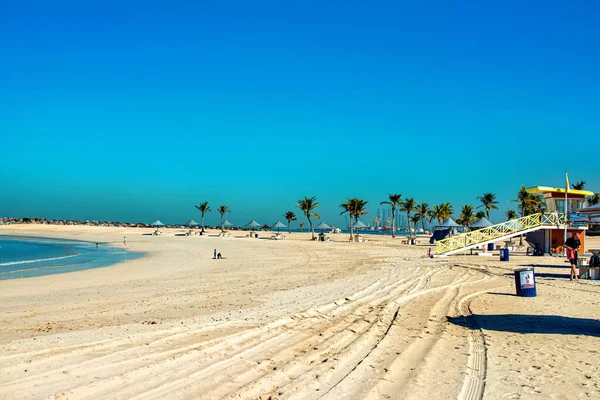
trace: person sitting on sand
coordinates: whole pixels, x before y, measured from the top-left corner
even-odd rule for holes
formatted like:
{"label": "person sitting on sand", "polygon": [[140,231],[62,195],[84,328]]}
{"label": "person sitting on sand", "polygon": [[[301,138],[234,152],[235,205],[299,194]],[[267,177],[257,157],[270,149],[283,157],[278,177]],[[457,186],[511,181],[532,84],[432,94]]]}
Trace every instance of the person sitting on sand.
{"label": "person sitting on sand", "polygon": [[577,272],[577,266],[578,254],[577,252],[581,244],[579,237],[579,233],[575,232],[573,236],[567,239],[565,243],[565,247],[567,250],[567,258],[569,259],[571,266],[571,271],[570,280],[578,279]]}

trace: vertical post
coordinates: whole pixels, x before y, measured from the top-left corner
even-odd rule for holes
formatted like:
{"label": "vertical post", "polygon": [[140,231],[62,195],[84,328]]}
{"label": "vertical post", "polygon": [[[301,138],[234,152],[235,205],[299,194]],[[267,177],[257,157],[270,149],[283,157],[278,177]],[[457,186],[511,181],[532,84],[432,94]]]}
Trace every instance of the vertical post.
{"label": "vertical post", "polygon": [[565,191],[564,218],[564,232],[563,243],[564,255],[565,257],[567,253],[565,248],[564,243],[566,243],[567,237],[567,211],[568,213],[567,206],[568,196],[567,194],[569,189],[568,172],[569,171],[565,171],[566,175],[566,186]]}

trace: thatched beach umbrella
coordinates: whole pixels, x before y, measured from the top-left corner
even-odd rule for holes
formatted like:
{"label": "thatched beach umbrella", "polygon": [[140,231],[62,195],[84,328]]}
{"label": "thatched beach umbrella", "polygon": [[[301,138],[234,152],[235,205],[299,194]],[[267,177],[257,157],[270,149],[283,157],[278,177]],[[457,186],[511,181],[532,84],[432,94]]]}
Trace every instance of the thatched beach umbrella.
{"label": "thatched beach umbrella", "polygon": [[227,220],[224,220],[222,224],[221,223],[222,228],[225,227],[231,227],[235,225],[231,223]]}
{"label": "thatched beach umbrella", "polygon": [[315,229],[321,229],[322,231],[321,233],[323,234],[325,229],[331,229],[331,227],[324,222],[322,222],[316,226],[315,225]]}
{"label": "thatched beach umbrella", "polygon": [[277,228],[277,232],[279,235],[280,231],[280,228],[284,228],[287,226],[282,223],[283,222],[278,221],[270,227],[272,228],[270,229]]}
{"label": "thatched beach umbrella", "polygon": [[359,220],[358,220],[350,227],[355,228],[356,228],[356,235],[360,234],[359,233],[359,229],[361,228],[365,228],[368,227],[368,226]]}
{"label": "thatched beach umbrella", "polygon": [[489,220],[484,217],[483,217],[477,221],[470,226],[472,228],[485,228],[493,225]]}
{"label": "thatched beach umbrella", "polygon": [[456,223],[452,218],[449,218],[440,225],[437,226],[442,227],[451,228],[456,227],[462,227],[462,226]]}
{"label": "thatched beach umbrella", "polygon": [[251,228],[251,232],[254,232],[255,230],[255,228],[262,226],[254,220],[253,220],[247,224],[246,223],[246,227],[247,227]]}
{"label": "thatched beach umbrella", "polygon": [[158,227],[162,226],[165,226],[165,224],[164,224],[159,220],[157,220],[150,225]]}
{"label": "thatched beach umbrella", "polygon": [[191,227],[198,226],[199,224],[192,219],[188,221],[185,225],[186,226]]}

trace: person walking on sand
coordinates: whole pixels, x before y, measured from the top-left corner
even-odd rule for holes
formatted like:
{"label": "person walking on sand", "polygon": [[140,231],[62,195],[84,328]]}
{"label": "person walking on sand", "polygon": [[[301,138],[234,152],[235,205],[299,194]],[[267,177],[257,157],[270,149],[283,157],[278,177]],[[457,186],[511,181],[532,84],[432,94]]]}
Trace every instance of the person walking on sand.
{"label": "person walking on sand", "polygon": [[578,279],[577,270],[577,266],[578,254],[577,252],[581,245],[580,239],[579,237],[579,233],[575,232],[573,236],[567,239],[565,243],[565,247],[567,250],[567,258],[569,259],[571,266],[571,271],[570,280]]}

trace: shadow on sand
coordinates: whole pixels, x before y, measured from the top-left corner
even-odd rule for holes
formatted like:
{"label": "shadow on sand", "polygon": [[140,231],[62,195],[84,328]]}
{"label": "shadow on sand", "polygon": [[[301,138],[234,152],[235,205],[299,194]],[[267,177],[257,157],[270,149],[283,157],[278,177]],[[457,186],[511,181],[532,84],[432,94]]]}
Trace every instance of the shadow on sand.
{"label": "shadow on sand", "polygon": [[[570,275],[570,269],[564,273],[560,274],[561,273],[541,273],[537,272],[536,271],[535,276],[539,278],[560,279],[569,279]],[[503,275],[510,277],[514,277],[514,273],[508,273]]]}
{"label": "shadow on sand", "polygon": [[562,264],[521,264],[518,266],[525,267],[544,268],[563,269],[567,269],[571,268],[569,263],[564,263]]}
{"label": "shadow on sand", "polygon": [[465,317],[448,317],[448,321],[456,325],[470,328],[475,326],[486,330],[522,333],[576,335],[583,335],[596,337],[600,337],[600,320],[592,319],[576,318],[553,315],[531,315],[509,314],[498,314],[494,315],[476,315]]}

